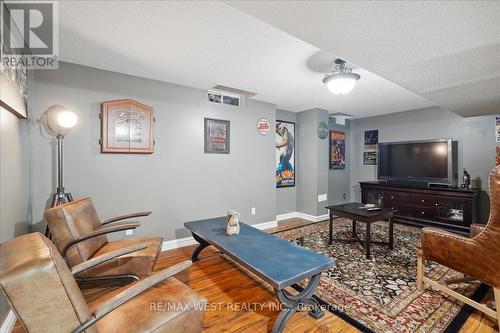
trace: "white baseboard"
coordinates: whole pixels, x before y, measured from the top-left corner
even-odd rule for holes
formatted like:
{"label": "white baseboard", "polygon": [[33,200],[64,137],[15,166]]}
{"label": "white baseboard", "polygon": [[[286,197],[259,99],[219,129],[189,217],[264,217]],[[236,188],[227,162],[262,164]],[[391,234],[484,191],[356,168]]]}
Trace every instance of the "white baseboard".
{"label": "white baseboard", "polygon": [[13,311],[11,310],[9,310],[9,312],[6,317],[0,328],[0,333],[11,333],[12,330],[15,324],[17,319]]}
{"label": "white baseboard", "polygon": [[271,222],[258,223],[260,224],[252,225],[252,226],[258,229],[262,230],[267,229],[274,228],[278,226],[277,221],[269,221]]}
{"label": "white baseboard", "polygon": [[292,212],[290,213],[289,213],[277,215],[276,220],[280,221],[293,218],[300,218],[309,221],[313,222],[317,222],[325,220],[329,218],[328,214],[321,215],[319,216],[315,216],[299,212]]}
{"label": "white baseboard", "polygon": [[318,222],[326,220],[329,218],[329,214],[319,215],[321,216],[315,216],[303,213],[297,212],[298,216],[296,217],[303,219],[313,222]]}
{"label": "white baseboard", "polygon": [[281,214],[276,216],[276,220],[279,221],[280,221],[293,218],[297,218],[298,216],[298,212],[289,212],[291,213]]}
{"label": "white baseboard", "polygon": [[[195,241],[193,237],[187,237],[183,238],[165,241],[163,242],[161,251],[163,251],[170,250],[187,246],[193,245],[198,243],[199,242]],[[271,222],[266,222],[253,225],[251,226],[261,230],[266,229],[277,227],[277,221],[269,221]]]}
{"label": "white baseboard", "polygon": [[170,250],[174,249],[188,246],[192,245],[197,244],[197,241],[192,237],[184,237],[186,238],[175,239],[173,240],[163,241],[161,252],[162,251]]}

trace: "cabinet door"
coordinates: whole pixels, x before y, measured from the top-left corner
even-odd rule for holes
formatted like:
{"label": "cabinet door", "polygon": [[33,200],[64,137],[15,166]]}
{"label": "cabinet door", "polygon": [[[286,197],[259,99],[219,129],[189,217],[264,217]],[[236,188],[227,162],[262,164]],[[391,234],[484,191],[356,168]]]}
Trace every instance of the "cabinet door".
{"label": "cabinet door", "polygon": [[439,197],[438,196],[435,204],[437,211],[437,217],[441,220],[443,220],[449,223],[463,225],[470,225],[472,218],[472,202],[469,200],[457,198]]}
{"label": "cabinet door", "polygon": [[382,206],[384,198],[384,192],[370,189],[371,190],[364,190],[363,193],[363,203],[368,204],[366,203],[372,204],[379,205],[377,206]]}

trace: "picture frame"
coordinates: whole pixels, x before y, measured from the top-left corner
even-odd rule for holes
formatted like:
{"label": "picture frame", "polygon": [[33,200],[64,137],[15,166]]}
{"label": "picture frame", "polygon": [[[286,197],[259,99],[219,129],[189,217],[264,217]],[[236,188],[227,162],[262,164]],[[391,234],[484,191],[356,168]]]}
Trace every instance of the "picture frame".
{"label": "picture frame", "polygon": [[[10,63],[3,60],[16,56],[8,45],[2,41],[0,41],[0,54],[2,57],[0,65],[0,106],[15,115],[19,118],[24,119],[28,119],[28,88],[29,90],[28,80],[29,70],[23,62],[18,62],[17,66],[8,65]],[[6,24],[11,20],[10,13],[3,1],[0,5],[2,7],[0,11],[6,15],[6,20],[2,17],[0,30],[9,32],[13,25]],[[17,36],[23,36],[16,28],[17,32],[12,35],[17,37],[17,43],[24,43],[24,41]]]}
{"label": "picture frame", "polygon": [[372,166],[377,165],[377,152],[375,151],[367,151],[363,152],[363,165],[370,165]]}
{"label": "picture frame", "polygon": [[364,144],[365,150],[376,150],[377,148],[378,141],[379,135],[379,131],[377,130],[366,130],[368,131],[364,131]]}
{"label": "picture frame", "polygon": [[100,115],[101,121],[101,137],[100,141],[101,149],[101,153],[121,153],[144,154],[152,154],[154,151],[154,126],[155,120],[153,108],[131,99],[102,102],[101,107],[101,111]]}
{"label": "picture frame", "polygon": [[333,130],[330,130],[329,147],[329,170],[344,170],[346,162],[345,152],[346,144],[346,136],[345,132]]}
{"label": "picture frame", "polygon": [[276,180],[276,188],[290,187],[294,187],[296,182],[295,146],[295,130],[296,124],[292,122],[280,120],[276,120],[275,146],[276,152],[276,162],[275,166]]}
{"label": "picture frame", "polygon": [[230,121],[210,118],[204,118],[204,153],[209,154],[230,154]]}

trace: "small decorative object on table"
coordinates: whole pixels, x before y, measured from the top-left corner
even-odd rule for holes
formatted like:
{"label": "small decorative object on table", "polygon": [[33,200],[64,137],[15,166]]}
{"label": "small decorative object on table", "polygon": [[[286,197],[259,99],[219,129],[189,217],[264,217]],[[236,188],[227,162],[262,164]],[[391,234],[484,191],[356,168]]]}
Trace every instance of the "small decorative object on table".
{"label": "small decorative object on table", "polygon": [[469,188],[471,183],[471,177],[470,175],[464,167],[463,176],[463,182],[462,187],[465,188]]}
{"label": "small decorative object on table", "polygon": [[239,213],[233,209],[234,210],[229,210],[227,213],[228,221],[226,229],[226,231],[228,235],[239,234],[240,230],[239,220],[240,214],[241,213]]}

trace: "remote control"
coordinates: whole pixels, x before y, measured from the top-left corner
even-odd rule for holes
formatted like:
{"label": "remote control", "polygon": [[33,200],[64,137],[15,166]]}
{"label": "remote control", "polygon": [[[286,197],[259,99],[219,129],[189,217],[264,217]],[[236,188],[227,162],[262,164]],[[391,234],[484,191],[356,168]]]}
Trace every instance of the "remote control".
{"label": "remote control", "polygon": [[383,209],[379,207],[374,207],[372,208],[368,208],[365,210],[370,212],[373,211],[379,211]]}

